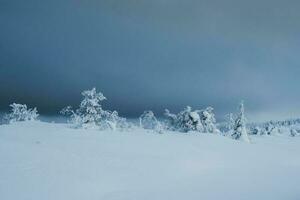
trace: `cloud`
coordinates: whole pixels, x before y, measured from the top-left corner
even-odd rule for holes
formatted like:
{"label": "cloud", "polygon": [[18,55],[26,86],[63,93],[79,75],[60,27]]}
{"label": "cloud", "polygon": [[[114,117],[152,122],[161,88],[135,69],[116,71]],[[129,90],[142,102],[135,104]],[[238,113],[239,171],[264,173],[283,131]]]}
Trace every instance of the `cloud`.
{"label": "cloud", "polygon": [[64,0],[43,1],[31,0],[25,1],[18,0],[1,2],[0,21],[2,28],[0,35],[1,44],[0,51],[2,58],[0,62],[0,109],[5,109],[10,102],[15,101],[23,102],[37,106],[44,112],[56,113],[63,106],[69,104],[74,105],[80,101],[80,91],[96,86],[108,97],[107,107],[119,110],[123,115],[136,116],[145,109],[152,109],[160,114],[165,107],[178,110],[187,104],[198,108],[212,105],[220,115],[235,110],[236,105],[240,99],[244,99],[248,107],[254,112],[273,109],[284,110],[288,113],[294,107],[299,106],[297,90],[299,69],[298,53],[299,17],[300,2],[291,0],[285,1],[243,1],[189,0],[185,1],[173,0],[156,0],[150,1],[142,0],[78,1]]}

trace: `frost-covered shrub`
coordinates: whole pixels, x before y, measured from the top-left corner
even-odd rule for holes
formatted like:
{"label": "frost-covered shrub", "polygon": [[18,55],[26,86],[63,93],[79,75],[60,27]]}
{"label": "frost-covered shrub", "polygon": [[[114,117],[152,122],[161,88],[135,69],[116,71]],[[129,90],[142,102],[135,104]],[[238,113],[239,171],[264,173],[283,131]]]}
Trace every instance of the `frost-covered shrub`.
{"label": "frost-covered shrub", "polygon": [[82,92],[83,99],[80,104],[79,109],[73,110],[71,106],[65,107],[61,112],[61,114],[66,115],[70,117],[70,123],[76,128],[98,128],[102,130],[109,129],[114,130],[118,129],[122,129],[128,126],[125,118],[119,117],[117,112],[115,111],[103,110],[100,103],[104,100],[107,100],[101,92],[97,92],[95,87],[91,90],[87,90]]}
{"label": "frost-covered shrub", "polygon": [[184,110],[178,113],[177,115],[175,114],[170,113],[169,110],[166,109],[165,111],[165,115],[167,119],[167,127],[172,130],[179,131],[183,132],[196,131],[202,132],[204,130],[198,111],[192,111],[192,108],[189,106],[187,106]]}
{"label": "frost-covered shrub", "polygon": [[242,140],[248,142],[249,142],[248,133],[247,134],[246,124],[246,120],[244,112],[244,106],[243,102],[240,103],[239,112],[236,119],[235,118],[235,122],[232,134],[231,135],[232,138],[238,140]]}
{"label": "frost-covered shrub", "polygon": [[5,119],[9,121],[7,122],[13,123],[11,122],[26,121],[32,121],[36,120],[39,114],[36,108],[27,108],[27,105],[25,104],[20,104],[14,103],[10,105],[11,108],[11,112],[5,116]]}
{"label": "frost-covered shrub", "polygon": [[152,111],[144,111],[142,115],[139,118],[139,123],[140,127],[145,129],[154,130],[154,131],[159,133],[163,133],[163,126],[157,119]]}
{"label": "frost-covered shrub", "polygon": [[131,128],[131,124],[128,123],[125,118],[119,116],[117,111],[109,111],[105,110],[104,112],[105,112],[102,118],[102,120],[99,120],[99,126],[101,130],[109,129],[114,130],[123,130]]}

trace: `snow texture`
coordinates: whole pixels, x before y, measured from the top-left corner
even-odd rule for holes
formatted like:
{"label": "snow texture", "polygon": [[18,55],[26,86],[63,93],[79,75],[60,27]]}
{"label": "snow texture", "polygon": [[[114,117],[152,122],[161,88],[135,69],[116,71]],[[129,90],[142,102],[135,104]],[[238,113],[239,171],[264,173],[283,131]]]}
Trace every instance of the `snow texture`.
{"label": "snow texture", "polygon": [[167,131],[163,134],[149,133],[142,129],[121,132],[108,130],[103,131],[87,129],[72,129],[66,124],[59,124],[40,122],[36,122],[19,122],[0,126],[0,200],[7,200],[105,200],[184,200],[218,200],[222,199],[239,200],[298,200],[300,196],[300,188],[299,184],[300,176],[300,137],[290,137],[288,133],[276,136],[272,135],[251,136],[251,144],[215,134],[183,133]]}

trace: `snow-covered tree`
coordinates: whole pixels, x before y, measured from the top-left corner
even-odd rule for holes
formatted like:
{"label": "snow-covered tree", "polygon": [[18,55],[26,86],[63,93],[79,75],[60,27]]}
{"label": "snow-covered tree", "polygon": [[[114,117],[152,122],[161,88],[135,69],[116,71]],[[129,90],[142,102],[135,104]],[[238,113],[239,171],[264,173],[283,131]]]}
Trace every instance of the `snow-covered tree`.
{"label": "snow-covered tree", "polygon": [[228,113],[230,114],[226,115],[226,127],[224,127],[228,130],[232,130],[234,127],[235,121],[235,117],[233,113]]}
{"label": "snow-covered tree", "polygon": [[155,129],[156,125],[157,127],[158,121],[155,116],[153,112],[154,111],[144,111],[142,115],[139,118],[139,123],[141,128],[148,129]]}
{"label": "snow-covered tree", "polygon": [[244,106],[243,102],[241,102],[239,108],[239,112],[236,119],[235,118],[235,122],[232,134],[231,135],[232,138],[238,140],[242,140],[246,142],[249,142],[249,140],[247,131],[246,126],[246,121],[244,109]]}
{"label": "snow-covered tree", "polygon": [[298,131],[296,129],[292,128],[290,130],[290,136],[294,137],[298,135]]}
{"label": "snow-covered tree", "polygon": [[277,124],[276,126],[275,122],[271,121],[265,124],[263,129],[262,134],[266,135],[270,135],[274,134],[277,130]]}
{"label": "snow-covered tree", "polygon": [[85,124],[96,125],[98,121],[102,118],[105,113],[100,103],[101,101],[106,100],[106,98],[101,92],[97,93],[96,88],[91,89],[93,90],[87,90],[82,92],[83,99],[80,104],[80,106],[77,113],[79,113],[82,119],[82,123]]}
{"label": "snow-covered tree", "polygon": [[250,133],[250,134],[255,135],[262,135],[263,133],[262,129],[258,126],[253,127],[255,128],[251,128]]}
{"label": "snow-covered tree", "polygon": [[[262,123],[255,123],[249,124],[250,132],[250,134],[267,135],[282,134],[286,133],[290,133],[290,130],[293,129],[298,130],[294,128],[299,126],[298,125],[300,124],[300,119],[288,119],[290,120],[276,121],[270,121]],[[256,131],[256,129],[259,129],[259,131]]]}
{"label": "snow-covered tree", "polygon": [[215,116],[213,112],[214,109],[211,107],[207,107],[207,108],[201,111],[198,111],[199,114],[200,112],[200,117],[203,128],[203,131],[207,133],[220,133],[216,126],[216,121]]}
{"label": "snow-covered tree", "polygon": [[36,108],[27,108],[27,106],[26,104],[22,104],[12,103],[14,104],[10,104],[11,110],[11,112],[5,116],[5,120],[6,118],[11,124],[11,122],[24,121],[32,121],[36,120],[39,114]]}
{"label": "snow-covered tree", "polygon": [[167,118],[168,122],[167,124],[169,129],[179,131],[185,132],[194,131],[203,132],[204,130],[203,125],[202,125],[199,113],[196,111],[192,111],[192,108],[189,106],[187,106],[184,110],[180,112],[176,115],[169,112],[170,111],[166,109],[165,111],[165,115]]}
{"label": "snow-covered tree", "polygon": [[64,115],[70,116],[70,122],[77,128],[81,127],[86,128],[112,129],[113,130],[125,127],[126,123],[126,119],[119,117],[117,111],[110,111],[102,109],[101,102],[107,98],[100,92],[97,92],[95,87],[91,90],[87,90],[82,92],[83,99],[80,104],[79,108],[74,111],[69,105],[60,112]]}
{"label": "snow-covered tree", "polygon": [[154,111],[149,110],[148,111],[144,111],[142,115],[139,118],[139,123],[141,128],[152,130],[159,133],[163,133],[163,128],[162,124],[158,121],[153,112]]}

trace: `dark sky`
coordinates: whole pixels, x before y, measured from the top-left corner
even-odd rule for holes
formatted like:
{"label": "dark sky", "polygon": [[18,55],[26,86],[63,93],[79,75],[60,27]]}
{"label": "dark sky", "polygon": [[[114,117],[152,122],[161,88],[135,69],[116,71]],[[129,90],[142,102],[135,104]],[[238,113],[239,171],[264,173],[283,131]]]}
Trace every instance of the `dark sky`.
{"label": "dark sky", "polygon": [[300,53],[300,0],[294,0],[179,0],[16,0],[0,0],[0,110],[5,110],[11,102],[27,103],[32,106],[37,106],[42,114],[54,114],[67,104],[75,105],[79,103],[81,90],[97,87],[108,99],[104,107],[110,109],[116,109],[124,116],[138,116],[144,109],[152,109],[158,114],[162,113],[164,108],[177,111],[187,105],[197,108],[213,105],[218,116],[234,111],[240,99],[244,99],[248,111],[252,118],[293,116],[300,115]]}

